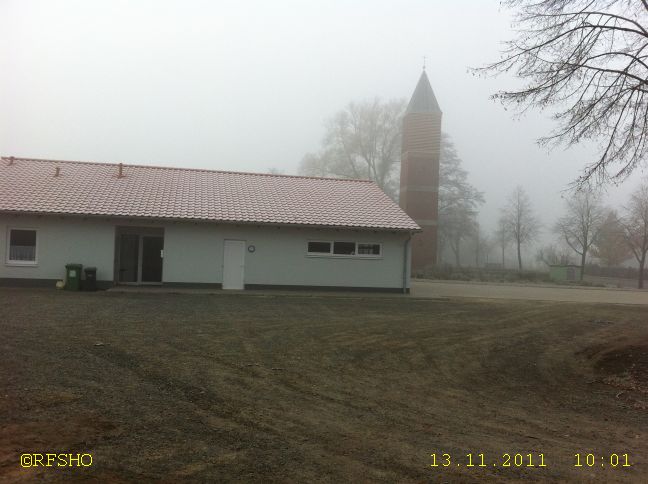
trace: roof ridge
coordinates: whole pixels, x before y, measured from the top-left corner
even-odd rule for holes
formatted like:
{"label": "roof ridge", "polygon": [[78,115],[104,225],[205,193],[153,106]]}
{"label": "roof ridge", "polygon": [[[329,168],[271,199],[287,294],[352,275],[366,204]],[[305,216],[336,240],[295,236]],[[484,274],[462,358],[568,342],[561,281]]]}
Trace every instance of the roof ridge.
{"label": "roof ridge", "polygon": [[[125,163],[120,163],[125,167],[146,168],[167,170],[188,171],[218,173],[259,176],[282,178],[293,178],[306,179],[327,180],[352,182],[375,183],[372,179],[360,179],[301,175],[277,174],[268,173],[250,172],[221,170],[201,168],[194,168],[139,164]],[[61,160],[21,157],[1,156],[1,160],[8,160],[12,157],[14,161],[24,160],[22,161],[30,161],[54,163],[60,163],[109,166],[119,166],[120,162],[104,162],[92,161],[70,160]]]}

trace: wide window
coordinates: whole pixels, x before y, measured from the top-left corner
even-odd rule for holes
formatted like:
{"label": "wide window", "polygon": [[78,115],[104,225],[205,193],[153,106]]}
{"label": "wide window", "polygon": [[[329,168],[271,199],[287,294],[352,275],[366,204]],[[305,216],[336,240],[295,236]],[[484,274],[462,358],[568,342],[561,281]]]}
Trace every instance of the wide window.
{"label": "wide window", "polygon": [[378,243],[364,243],[345,241],[309,241],[307,244],[307,254],[314,256],[329,256],[333,257],[338,256],[346,257],[369,258],[378,258],[382,256],[382,244]]}
{"label": "wide window", "polygon": [[36,264],[36,242],[37,238],[36,234],[36,230],[30,229],[10,229],[9,234],[8,254],[7,261],[11,263],[26,264]]}
{"label": "wide window", "polygon": [[311,241],[308,244],[308,253],[313,254],[331,254],[331,242]]}

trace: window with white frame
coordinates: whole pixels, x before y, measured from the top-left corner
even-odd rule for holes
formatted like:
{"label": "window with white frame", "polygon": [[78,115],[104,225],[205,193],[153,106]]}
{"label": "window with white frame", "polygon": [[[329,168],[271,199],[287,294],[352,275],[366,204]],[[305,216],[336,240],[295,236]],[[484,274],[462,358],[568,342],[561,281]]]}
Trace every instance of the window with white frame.
{"label": "window with white frame", "polygon": [[333,253],[336,255],[356,255],[356,242],[340,242],[336,241],[334,244],[334,248]]}
{"label": "window with white frame", "polygon": [[381,256],[381,244],[371,243],[357,243],[357,255],[366,255]]}
{"label": "window with white frame", "polygon": [[9,230],[8,239],[7,262],[9,263],[22,264],[36,264],[37,260],[36,256],[37,242],[37,231],[34,229],[25,229],[11,228]]}
{"label": "window with white frame", "polygon": [[331,254],[331,242],[323,241],[309,241],[307,250],[309,254],[320,255]]}
{"label": "window with white frame", "polygon": [[382,257],[382,244],[378,243],[363,243],[347,241],[308,241],[307,248],[307,254],[314,256],[332,256],[370,258]]}

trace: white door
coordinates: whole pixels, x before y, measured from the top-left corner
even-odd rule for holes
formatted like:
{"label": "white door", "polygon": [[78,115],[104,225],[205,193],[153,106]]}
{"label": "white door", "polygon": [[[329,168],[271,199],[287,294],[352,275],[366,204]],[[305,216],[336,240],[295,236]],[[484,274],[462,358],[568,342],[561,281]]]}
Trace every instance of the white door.
{"label": "white door", "polygon": [[244,289],[244,263],[246,242],[239,240],[224,240],[224,247],[223,280],[223,289],[236,289],[240,290]]}

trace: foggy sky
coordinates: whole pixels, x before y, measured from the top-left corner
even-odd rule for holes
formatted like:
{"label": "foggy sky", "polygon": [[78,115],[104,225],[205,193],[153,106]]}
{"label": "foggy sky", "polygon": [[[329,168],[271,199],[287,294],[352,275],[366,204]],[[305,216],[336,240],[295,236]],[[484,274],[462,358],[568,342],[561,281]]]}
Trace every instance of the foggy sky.
{"label": "foggy sky", "polygon": [[[535,139],[549,132],[552,125],[546,114],[531,112],[519,120],[487,97],[500,88],[520,85],[512,78],[482,79],[466,71],[497,59],[502,41],[511,37],[509,12],[500,10],[499,0],[411,1],[210,1],[0,0],[0,155],[9,156],[132,163],[260,172],[273,168],[294,174],[304,153],[318,150],[326,119],[350,102],[374,98],[409,98],[420,75],[423,56],[427,56],[427,72],[444,115],[443,130],[452,136],[473,182],[487,197],[479,219],[487,229],[493,226],[508,193],[519,183],[527,189],[547,232],[562,209],[561,192],[597,154],[594,145],[548,152],[535,144]],[[619,205],[644,174],[638,172],[621,187],[608,190],[609,203]]]}

